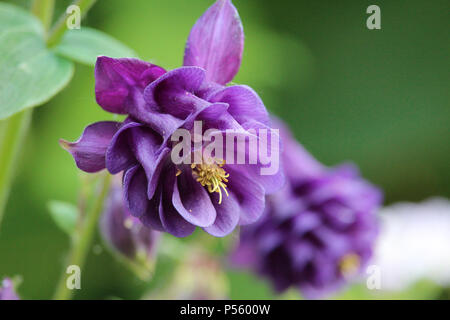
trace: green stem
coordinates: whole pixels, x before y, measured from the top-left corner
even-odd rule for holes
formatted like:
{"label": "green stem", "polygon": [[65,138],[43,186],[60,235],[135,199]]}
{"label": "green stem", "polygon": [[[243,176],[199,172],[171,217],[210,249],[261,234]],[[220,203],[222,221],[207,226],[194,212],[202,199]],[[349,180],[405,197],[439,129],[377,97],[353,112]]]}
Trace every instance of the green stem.
{"label": "green stem", "polygon": [[[99,195],[97,196],[91,209],[85,217],[83,222],[79,227],[73,238],[73,243],[72,250],[69,256],[69,260],[67,266],[75,265],[82,269],[91,246],[94,234],[103,208],[103,204],[108,193],[111,179],[110,175],[106,173],[102,181]],[[66,274],[64,273],[59,282],[54,298],[56,300],[69,300],[72,296],[72,290],[67,287],[66,282]]]}
{"label": "green stem", "polygon": [[54,4],[55,4],[54,0],[34,0],[32,5],[31,10],[34,15],[39,18],[43,25],[46,31],[47,30],[48,30],[51,24],[53,16],[54,10]]}
{"label": "green stem", "polygon": [[0,122],[1,133],[0,148],[0,225],[1,223],[10,190],[12,179],[20,148],[23,143],[25,137],[31,121],[32,110],[30,109],[17,114],[5,120]]}
{"label": "green stem", "polygon": [[[64,12],[55,24],[50,33],[47,39],[47,43],[48,47],[52,47],[59,43],[67,29],[66,22],[67,18],[67,14],[68,13]],[[80,8],[81,18],[83,18],[90,8],[95,4],[96,0],[77,0],[72,3]]]}

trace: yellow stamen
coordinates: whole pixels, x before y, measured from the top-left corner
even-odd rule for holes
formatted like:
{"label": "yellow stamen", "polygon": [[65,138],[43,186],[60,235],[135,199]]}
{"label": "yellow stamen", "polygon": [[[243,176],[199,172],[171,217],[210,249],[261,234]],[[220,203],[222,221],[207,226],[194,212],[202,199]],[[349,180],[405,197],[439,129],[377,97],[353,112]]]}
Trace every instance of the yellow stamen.
{"label": "yellow stamen", "polygon": [[200,164],[192,164],[191,166],[193,174],[196,179],[202,186],[207,188],[208,192],[213,193],[219,193],[219,204],[223,203],[222,202],[222,189],[228,197],[229,196],[227,189],[227,185],[229,174],[222,168],[225,164],[224,160],[204,162]]}
{"label": "yellow stamen", "polygon": [[342,257],[339,264],[339,268],[341,273],[345,276],[351,276],[355,274],[358,270],[360,266],[360,258],[357,254],[353,253],[351,253]]}
{"label": "yellow stamen", "polygon": [[179,175],[181,175],[182,172],[179,168],[176,173],[177,178]]}

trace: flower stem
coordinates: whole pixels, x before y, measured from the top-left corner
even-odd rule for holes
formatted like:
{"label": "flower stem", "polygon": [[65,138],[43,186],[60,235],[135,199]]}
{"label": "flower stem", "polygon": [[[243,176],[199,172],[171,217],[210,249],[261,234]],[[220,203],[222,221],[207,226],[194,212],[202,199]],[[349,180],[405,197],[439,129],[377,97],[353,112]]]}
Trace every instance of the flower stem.
{"label": "flower stem", "polygon": [[[48,47],[52,47],[59,43],[67,29],[66,22],[67,17],[67,13],[65,11],[57,21],[54,26],[51,30],[49,35],[47,39],[47,43]],[[72,3],[80,8],[81,18],[83,18],[90,8],[95,4],[96,0],[77,0]]]}
{"label": "flower stem", "polygon": [[22,145],[31,121],[32,112],[31,108],[15,115],[7,119],[0,122],[0,200],[0,225],[1,223],[10,190],[13,175],[20,147]]}
{"label": "flower stem", "polygon": [[[91,246],[93,237],[103,208],[103,204],[108,193],[111,179],[111,177],[107,172],[102,179],[99,195],[95,197],[95,201],[90,211],[88,211],[83,221],[79,226],[74,235],[72,241],[72,250],[69,256],[69,260],[67,266],[75,265],[82,269]],[[72,291],[66,284],[66,274],[63,273],[57,288],[54,298],[56,300],[69,300],[72,296]]]}

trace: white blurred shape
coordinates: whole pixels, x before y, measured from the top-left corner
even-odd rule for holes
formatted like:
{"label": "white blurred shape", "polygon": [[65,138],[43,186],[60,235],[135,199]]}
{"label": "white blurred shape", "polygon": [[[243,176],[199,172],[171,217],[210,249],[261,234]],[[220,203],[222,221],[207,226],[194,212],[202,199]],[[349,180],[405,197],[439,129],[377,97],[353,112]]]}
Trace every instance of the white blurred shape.
{"label": "white blurred shape", "polygon": [[401,290],[406,288],[421,279],[428,279],[442,286],[450,286],[450,200],[442,198],[433,198],[417,204],[411,203],[398,203],[382,209],[380,213],[381,217],[381,230],[372,264],[378,265],[381,269],[381,290]]}

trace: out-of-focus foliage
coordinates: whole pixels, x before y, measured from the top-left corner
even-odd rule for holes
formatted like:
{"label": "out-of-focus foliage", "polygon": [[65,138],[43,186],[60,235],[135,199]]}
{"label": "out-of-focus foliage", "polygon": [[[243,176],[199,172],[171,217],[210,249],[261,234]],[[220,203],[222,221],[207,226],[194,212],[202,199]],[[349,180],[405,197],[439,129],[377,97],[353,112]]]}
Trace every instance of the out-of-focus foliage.
{"label": "out-of-focus foliage", "polygon": [[60,201],[53,200],[48,203],[48,207],[50,215],[55,223],[61,230],[65,232],[69,235],[72,235],[75,229],[77,221],[79,214],[79,209],[73,204]]}
{"label": "out-of-focus foliage", "polygon": [[55,49],[56,52],[61,55],[78,62],[89,65],[94,66],[96,61],[96,57],[104,55],[110,57],[116,58],[127,57],[137,57],[136,53],[118,41],[106,34],[94,29],[87,27],[85,27],[79,30],[71,30],[67,31],[59,45]]}
{"label": "out-of-focus foliage", "polygon": [[49,100],[67,84],[73,73],[73,63],[58,56],[46,47],[43,29],[39,21],[31,14],[16,6],[0,3],[0,37],[1,41],[0,52],[0,67],[2,71],[0,75],[0,119],[5,119],[27,108],[38,106]]}
{"label": "out-of-focus foliage", "polygon": [[[448,84],[450,80],[448,57],[450,50],[447,33],[450,23],[447,17],[450,6],[447,0],[378,1],[382,14],[382,29],[371,31],[366,28],[366,7],[373,3],[363,1],[233,0],[242,18],[246,35],[246,46],[242,68],[234,82],[250,84],[261,96],[270,110],[289,123],[299,140],[320,160],[329,165],[352,159],[360,166],[364,176],[384,189],[388,203],[404,200],[418,201],[433,195],[450,196],[450,152],[448,148],[448,120],[450,116]],[[99,120],[114,119],[95,104],[93,68],[78,65],[71,84],[46,105],[36,110],[31,131],[24,147],[18,173],[0,232],[0,275],[23,275],[23,281],[18,293],[25,298],[50,298],[61,272],[64,255],[69,245],[68,237],[55,226],[48,213],[47,202],[55,199],[75,203],[81,183],[78,172],[70,156],[59,147],[58,138],[75,139],[87,124]],[[170,69],[181,65],[185,41],[194,22],[212,2],[207,0],[129,0],[99,0],[87,17],[86,24],[109,34],[134,49],[140,57]],[[140,281],[106,251],[95,250],[90,256],[82,274],[82,288],[75,298],[138,298],[145,290],[162,287],[177,266],[177,261],[163,254],[159,260],[154,281],[149,284]],[[268,285],[251,275],[229,270],[230,298],[254,299],[274,297]],[[440,298],[440,288],[428,290],[419,285],[398,297],[405,298]],[[222,240],[213,239],[201,242],[216,254],[223,254],[231,238]],[[341,297],[372,298],[365,288],[356,287]],[[70,1],[56,1],[61,12]],[[196,241],[202,235],[196,234],[183,242]],[[9,1],[27,6],[29,1]],[[295,292],[285,298],[296,298]]]}

